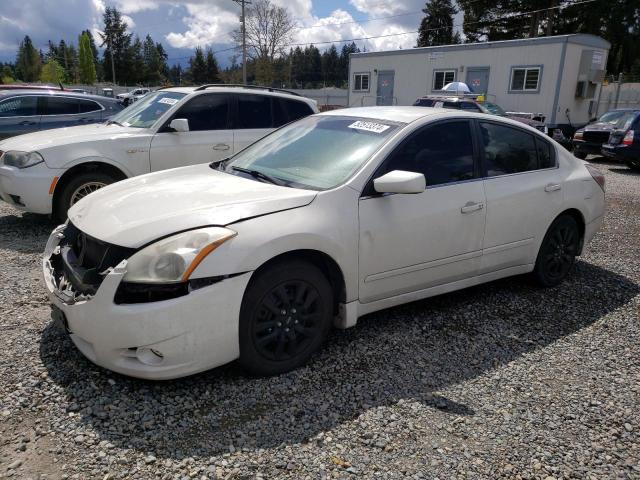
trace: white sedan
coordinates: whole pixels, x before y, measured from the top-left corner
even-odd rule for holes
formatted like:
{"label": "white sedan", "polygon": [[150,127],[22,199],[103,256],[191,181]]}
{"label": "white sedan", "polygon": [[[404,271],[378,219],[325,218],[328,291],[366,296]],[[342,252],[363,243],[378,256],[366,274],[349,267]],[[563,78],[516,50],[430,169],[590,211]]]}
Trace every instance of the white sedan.
{"label": "white sedan", "polygon": [[117,183],[89,195],[70,209],[68,222],[51,233],[42,265],[56,319],[83,354],[97,364],[133,377],[165,379],[193,374],[237,359],[250,373],[261,375],[279,374],[302,365],[318,350],[332,325],[343,328],[355,325],[359,315],[512,275],[531,273],[543,287],[557,286],[569,273],[575,259],[601,226],[604,213],[604,178],[595,168],[576,158],[545,135],[518,122],[480,114],[416,107],[374,107],[339,110],[311,116],[282,128],[225,161],[158,172]]}

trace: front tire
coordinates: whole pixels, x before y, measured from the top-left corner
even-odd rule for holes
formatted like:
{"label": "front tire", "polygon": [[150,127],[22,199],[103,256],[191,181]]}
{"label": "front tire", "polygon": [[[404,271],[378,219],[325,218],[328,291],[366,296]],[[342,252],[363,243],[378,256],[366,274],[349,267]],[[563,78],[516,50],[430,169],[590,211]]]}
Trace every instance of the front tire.
{"label": "front tire", "polygon": [[537,257],[533,275],[538,284],[544,287],[551,287],[556,286],[564,280],[574,264],[578,252],[580,241],[580,234],[577,222],[574,218],[568,215],[560,215],[552,224],[549,228],[544,238]]}
{"label": "front tire", "polygon": [[241,308],[239,330],[240,352],[239,362],[245,370],[251,374],[261,376],[277,375],[294,369],[306,363],[313,354],[320,348],[328,333],[333,319],[334,303],[332,288],[323,272],[314,265],[305,261],[297,261],[279,263],[267,268],[252,279],[244,295]]}
{"label": "front tire", "polygon": [[56,197],[53,212],[54,219],[59,222],[65,222],[69,208],[87,195],[118,180],[112,176],[106,173],[98,171],[82,172],[75,176],[65,184],[60,194]]}

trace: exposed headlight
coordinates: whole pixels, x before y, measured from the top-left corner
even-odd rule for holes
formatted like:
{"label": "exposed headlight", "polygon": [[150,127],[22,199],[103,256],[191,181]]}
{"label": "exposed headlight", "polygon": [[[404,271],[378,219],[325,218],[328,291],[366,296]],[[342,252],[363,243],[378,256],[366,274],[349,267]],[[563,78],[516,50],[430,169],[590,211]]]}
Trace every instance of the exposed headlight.
{"label": "exposed headlight", "polygon": [[575,132],[573,138],[575,140],[582,140],[583,138],[583,131],[578,130],[578,131]]}
{"label": "exposed headlight", "polygon": [[30,167],[43,162],[43,157],[39,153],[35,152],[7,151],[2,157],[3,163],[7,166],[11,166],[19,168],[25,168]]}
{"label": "exposed headlight", "polygon": [[228,240],[234,237],[237,233],[230,229],[219,227],[209,227],[200,229],[188,231],[169,237],[152,244],[133,255],[127,262],[127,272],[122,281],[140,283],[167,283],[187,281],[195,269],[207,255]]}

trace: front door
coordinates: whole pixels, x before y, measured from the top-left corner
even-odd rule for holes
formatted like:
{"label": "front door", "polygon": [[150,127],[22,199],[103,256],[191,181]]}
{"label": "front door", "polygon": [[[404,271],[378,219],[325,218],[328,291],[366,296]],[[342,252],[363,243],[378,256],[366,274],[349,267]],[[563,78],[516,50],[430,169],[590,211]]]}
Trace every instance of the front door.
{"label": "front door", "polygon": [[467,73],[466,82],[469,87],[473,93],[480,94],[487,93],[488,89],[489,77],[489,67],[472,67],[467,69]]}
{"label": "front door", "polygon": [[[223,159],[233,154],[234,135],[229,123],[230,101],[229,95],[223,94],[202,94],[193,98],[180,108],[152,138],[150,152],[150,166],[152,171],[210,162]],[[189,132],[174,132],[167,125],[174,119],[187,119],[189,124]]]}
{"label": "front door", "polygon": [[396,103],[394,97],[394,71],[379,71],[377,78],[377,92],[376,105],[385,106],[393,105]]}
{"label": "front door", "polygon": [[482,180],[478,176],[469,120],[453,120],[426,127],[414,133],[396,149],[374,175],[374,179],[392,170],[412,171],[425,174],[427,190],[419,194],[375,194],[370,184],[365,190],[359,202],[359,300],[365,303],[448,283],[475,275],[480,264],[485,223],[485,199]]}
{"label": "front door", "polygon": [[39,130],[40,117],[38,110],[38,96],[12,96],[0,102],[0,140],[14,136],[28,133]]}

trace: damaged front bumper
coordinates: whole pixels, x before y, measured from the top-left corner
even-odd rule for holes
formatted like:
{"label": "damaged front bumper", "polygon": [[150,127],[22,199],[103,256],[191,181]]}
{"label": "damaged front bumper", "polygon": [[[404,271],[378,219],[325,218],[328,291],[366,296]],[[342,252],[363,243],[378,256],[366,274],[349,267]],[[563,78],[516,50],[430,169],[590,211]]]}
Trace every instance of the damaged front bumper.
{"label": "damaged front bumper", "polygon": [[245,273],[193,291],[187,295],[167,300],[135,304],[116,304],[114,298],[126,271],[127,261],[123,260],[103,273],[103,277],[94,294],[79,293],[60,270],[59,257],[66,227],[62,225],[53,231],[47,243],[42,264],[44,281],[52,303],[62,314],[71,339],[80,351],[92,362],[123,374],[146,379],[170,379],[195,373],[227,363],[237,358],[239,354],[238,325],[241,300],[252,273]]}

